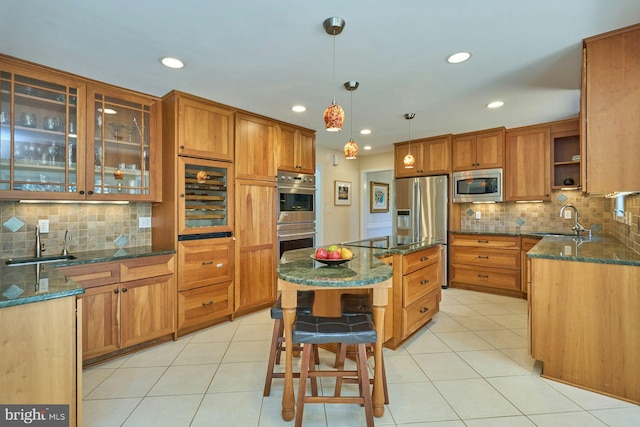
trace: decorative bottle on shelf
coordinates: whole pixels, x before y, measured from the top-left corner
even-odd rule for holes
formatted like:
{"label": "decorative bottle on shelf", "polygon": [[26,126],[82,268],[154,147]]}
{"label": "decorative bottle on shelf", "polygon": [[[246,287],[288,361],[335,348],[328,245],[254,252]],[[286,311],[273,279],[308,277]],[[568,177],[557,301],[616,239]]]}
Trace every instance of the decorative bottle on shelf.
{"label": "decorative bottle on shelf", "polygon": [[574,185],[574,181],[573,178],[569,177],[566,177],[563,182],[565,186],[566,185]]}

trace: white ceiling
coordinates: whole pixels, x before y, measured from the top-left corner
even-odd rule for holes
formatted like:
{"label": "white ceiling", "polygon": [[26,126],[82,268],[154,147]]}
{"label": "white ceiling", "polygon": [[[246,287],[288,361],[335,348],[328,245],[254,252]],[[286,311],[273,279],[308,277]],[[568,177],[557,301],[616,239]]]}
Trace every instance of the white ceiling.
{"label": "white ceiling", "polygon": [[[402,116],[409,111],[417,114],[411,124],[411,139],[478,130],[504,125],[508,128],[574,117],[579,113],[581,39],[640,22],[640,0],[325,0],[321,1],[287,0],[4,0],[0,20],[0,52],[109,83],[159,96],[176,89],[280,120],[317,130],[317,145],[340,150],[350,136],[351,126],[362,155],[391,151],[393,142],[408,140],[408,123]],[[324,132],[323,111],[331,102],[334,90],[337,102],[345,109],[346,118],[343,132]],[[342,34],[334,38],[324,31],[322,21],[331,16],[340,16],[347,22]],[[181,71],[162,68],[158,59],[167,55],[179,57],[187,64]],[[445,57],[462,49],[473,53],[470,61],[456,65],[446,64]],[[353,115],[350,106],[350,94],[342,85],[349,80],[359,80],[360,86],[353,94]],[[487,102],[503,99],[505,106],[495,110],[485,108]],[[293,113],[290,108],[297,103],[308,107],[305,113]],[[335,40],[336,81],[333,85],[333,44]],[[357,133],[363,128],[371,128],[372,134],[365,137]],[[374,147],[369,153],[362,150],[364,144]]]}

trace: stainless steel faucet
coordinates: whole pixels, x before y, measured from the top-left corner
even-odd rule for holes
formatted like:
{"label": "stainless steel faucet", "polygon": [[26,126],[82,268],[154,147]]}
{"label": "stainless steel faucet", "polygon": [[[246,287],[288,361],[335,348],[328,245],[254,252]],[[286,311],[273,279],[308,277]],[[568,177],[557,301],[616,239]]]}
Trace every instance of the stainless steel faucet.
{"label": "stainless steel faucet", "polygon": [[35,240],[35,258],[39,258],[42,256],[42,252],[46,251],[44,243],[41,243],[40,234],[40,230],[38,225],[36,225],[35,231],[35,235],[36,239]]}
{"label": "stainless steel faucet", "polygon": [[578,211],[576,207],[571,204],[562,205],[559,216],[563,219],[563,215],[566,208],[571,208],[574,212],[574,221],[575,219],[574,225],[572,228],[573,231],[576,236],[579,236],[581,231],[588,231],[579,223],[578,218]]}
{"label": "stainless steel faucet", "polygon": [[71,241],[71,234],[69,230],[66,230],[65,233],[63,243],[63,247],[62,254],[63,256],[67,256],[68,254],[67,244],[67,240]]}

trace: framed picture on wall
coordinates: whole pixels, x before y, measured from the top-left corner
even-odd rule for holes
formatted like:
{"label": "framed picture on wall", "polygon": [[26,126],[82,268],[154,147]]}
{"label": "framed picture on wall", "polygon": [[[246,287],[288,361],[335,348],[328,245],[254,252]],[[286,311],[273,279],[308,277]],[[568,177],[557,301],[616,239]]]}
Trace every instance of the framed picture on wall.
{"label": "framed picture on wall", "polygon": [[335,199],[334,204],[337,205],[351,205],[351,183],[346,181],[341,181],[335,180],[335,186],[334,195]]}
{"label": "framed picture on wall", "polygon": [[370,184],[370,213],[381,213],[389,211],[389,183],[372,182]]}

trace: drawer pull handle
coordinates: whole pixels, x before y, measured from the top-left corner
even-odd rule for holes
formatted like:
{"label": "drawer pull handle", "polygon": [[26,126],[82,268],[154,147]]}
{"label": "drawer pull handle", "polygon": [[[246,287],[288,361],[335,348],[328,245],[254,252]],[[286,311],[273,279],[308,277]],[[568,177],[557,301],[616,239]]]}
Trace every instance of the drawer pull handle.
{"label": "drawer pull handle", "polygon": [[216,268],[221,268],[225,265],[222,263],[217,263],[216,266]]}
{"label": "drawer pull handle", "polygon": [[213,261],[210,261],[206,262],[202,262],[202,265],[209,265],[213,264]]}
{"label": "drawer pull handle", "polygon": [[214,301],[208,301],[210,302],[202,303],[202,305],[203,307],[211,305],[215,304],[214,303]]}
{"label": "drawer pull handle", "polygon": [[483,278],[484,278],[488,279],[489,277],[489,275],[482,275],[478,274],[478,277]]}
{"label": "drawer pull handle", "polygon": [[477,240],[478,243],[489,243],[489,241],[487,240]]}
{"label": "drawer pull handle", "polygon": [[478,258],[483,259],[489,259],[489,256],[484,256],[478,255]]}
{"label": "drawer pull handle", "polygon": [[423,285],[429,283],[429,280],[425,280],[421,281],[421,284]]}
{"label": "drawer pull handle", "polygon": [[429,257],[423,257],[419,260],[421,261],[425,261],[429,260]]}
{"label": "drawer pull handle", "polygon": [[420,313],[426,313],[429,309],[429,308],[425,306],[426,307],[423,307],[420,311]]}

